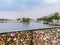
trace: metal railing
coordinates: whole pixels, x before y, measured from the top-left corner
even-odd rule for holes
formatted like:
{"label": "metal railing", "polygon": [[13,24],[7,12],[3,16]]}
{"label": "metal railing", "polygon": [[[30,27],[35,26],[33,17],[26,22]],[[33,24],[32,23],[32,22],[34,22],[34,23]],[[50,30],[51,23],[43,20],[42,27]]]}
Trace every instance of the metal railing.
{"label": "metal railing", "polygon": [[50,28],[36,29],[28,30],[18,31],[14,31],[10,32],[0,33],[0,45],[60,45],[60,27],[53,27],[55,28]]}

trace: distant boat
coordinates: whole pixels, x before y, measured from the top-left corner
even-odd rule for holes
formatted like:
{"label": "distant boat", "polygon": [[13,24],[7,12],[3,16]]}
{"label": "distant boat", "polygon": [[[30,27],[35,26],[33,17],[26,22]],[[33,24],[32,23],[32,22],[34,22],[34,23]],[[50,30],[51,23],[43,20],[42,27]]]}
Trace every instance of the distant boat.
{"label": "distant boat", "polygon": [[43,24],[47,24],[55,26],[60,26],[60,23],[56,23],[50,22],[43,21]]}
{"label": "distant boat", "polygon": [[43,24],[49,24],[49,22],[44,21]]}

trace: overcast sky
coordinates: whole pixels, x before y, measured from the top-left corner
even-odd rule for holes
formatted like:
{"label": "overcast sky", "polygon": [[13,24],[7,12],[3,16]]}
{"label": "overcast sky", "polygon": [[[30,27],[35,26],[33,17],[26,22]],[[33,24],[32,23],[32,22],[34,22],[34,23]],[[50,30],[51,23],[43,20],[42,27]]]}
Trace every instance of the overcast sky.
{"label": "overcast sky", "polygon": [[0,0],[0,18],[10,18],[14,19],[15,18],[24,17],[37,18],[47,15],[48,15],[55,12],[60,12],[60,1],[58,0]]}

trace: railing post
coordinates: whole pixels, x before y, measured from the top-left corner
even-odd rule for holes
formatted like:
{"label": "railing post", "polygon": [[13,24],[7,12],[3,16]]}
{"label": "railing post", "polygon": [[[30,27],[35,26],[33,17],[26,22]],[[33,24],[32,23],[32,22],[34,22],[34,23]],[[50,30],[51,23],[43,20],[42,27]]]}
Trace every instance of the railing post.
{"label": "railing post", "polygon": [[33,45],[33,31],[29,31],[31,32],[31,38],[30,45]]}

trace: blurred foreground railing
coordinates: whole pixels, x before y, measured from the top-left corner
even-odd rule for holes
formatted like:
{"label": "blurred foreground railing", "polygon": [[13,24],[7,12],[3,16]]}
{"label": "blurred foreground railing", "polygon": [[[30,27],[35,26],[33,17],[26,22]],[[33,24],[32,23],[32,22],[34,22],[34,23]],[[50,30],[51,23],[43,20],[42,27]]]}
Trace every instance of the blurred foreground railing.
{"label": "blurred foreground railing", "polygon": [[30,30],[18,31],[8,32],[4,33],[0,33],[0,45],[60,45],[60,28],[46,28],[42,29],[36,29]]}

